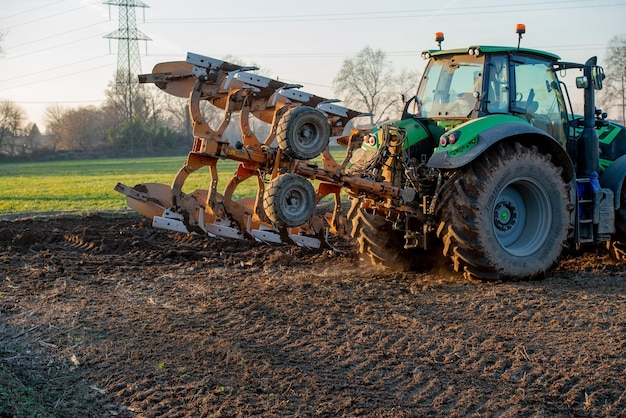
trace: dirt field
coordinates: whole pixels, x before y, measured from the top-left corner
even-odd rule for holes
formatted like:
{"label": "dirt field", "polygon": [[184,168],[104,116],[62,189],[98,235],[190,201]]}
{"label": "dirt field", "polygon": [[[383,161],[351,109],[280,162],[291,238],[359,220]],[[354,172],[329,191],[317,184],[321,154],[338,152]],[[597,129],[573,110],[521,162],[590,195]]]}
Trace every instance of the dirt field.
{"label": "dirt field", "polygon": [[155,230],[141,218],[80,217],[0,221],[0,418],[27,414],[38,416],[92,417],[373,416],[626,417],[626,266],[614,265],[602,251],[567,259],[543,280],[504,284],[470,283],[445,268],[409,274],[383,272],[368,265],[347,245],[342,253],[318,252],[290,247],[273,247],[195,237]]}

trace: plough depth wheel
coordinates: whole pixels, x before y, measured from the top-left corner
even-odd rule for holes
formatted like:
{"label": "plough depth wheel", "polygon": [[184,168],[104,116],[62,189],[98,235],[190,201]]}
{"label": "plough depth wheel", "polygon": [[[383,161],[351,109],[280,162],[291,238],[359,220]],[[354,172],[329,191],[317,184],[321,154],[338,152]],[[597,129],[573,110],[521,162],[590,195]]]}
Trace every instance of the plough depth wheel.
{"label": "plough depth wheel", "polygon": [[308,160],[316,157],[321,154],[328,145],[330,134],[330,127],[326,116],[320,110],[306,106],[299,106],[290,109],[282,116],[281,121],[278,127],[276,136],[278,145],[286,154],[295,159]]}
{"label": "plough depth wheel", "polygon": [[267,217],[275,224],[280,227],[294,227],[302,225],[310,220],[314,212],[316,204],[316,194],[313,186],[308,180],[301,176],[293,173],[288,173],[274,178],[269,184],[264,193],[264,206]]}

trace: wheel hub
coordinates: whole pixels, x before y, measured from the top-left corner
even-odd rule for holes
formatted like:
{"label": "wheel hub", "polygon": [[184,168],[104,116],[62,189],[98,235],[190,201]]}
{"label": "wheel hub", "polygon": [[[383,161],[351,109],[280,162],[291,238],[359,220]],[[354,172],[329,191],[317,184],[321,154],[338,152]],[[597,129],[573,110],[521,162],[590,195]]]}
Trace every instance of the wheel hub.
{"label": "wheel hub", "polygon": [[302,141],[307,144],[315,139],[315,131],[313,127],[308,124],[307,125],[303,125],[300,130],[300,134],[299,136]]}
{"label": "wheel hub", "polygon": [[496,206],[494,210],[494,222],[497,229],[501,231],[507,231],[512,228],[515,224],[517,220],[517,212],[514,203],[507,201],[500,201]]}
{"label": "wheel hub", "polygon": [[303,194],[298,190],[291,190],[285,197],[285,201],[284,210],[292,216],[298,216],[302,213],[306,212],[307,208],[304,202],[305,200]]}

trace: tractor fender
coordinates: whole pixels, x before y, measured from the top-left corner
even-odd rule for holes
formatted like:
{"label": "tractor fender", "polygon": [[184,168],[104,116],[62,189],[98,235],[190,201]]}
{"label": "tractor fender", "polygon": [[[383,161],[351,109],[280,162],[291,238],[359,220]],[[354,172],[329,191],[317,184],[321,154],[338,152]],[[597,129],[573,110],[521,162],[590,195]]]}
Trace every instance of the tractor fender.
{"label": "tractor fender", "polygon": [[[459,153],[459,148],[450,147],[449,151],[440,146],[431,157],[428,162],[428,167],[440,169],[457,169],[470,163],[493,146],[503,141],[514,140],[528,146],[535,145],[543,152],[551,155],[556,164],[562,167],[564,179],[569,182],[576,176],[573,163],[566,151],[559,142],[542,130],[519,120],[512,120],[492,126],[477,133],[471,139],[464,141],[461,146],[466,148]],[[443,135],[448,135],[457,130],[463,130],[463,124]]]}
{"label": "tractor fender", "polygon": [[601,175],[599,179],[601,186],[611,189],[613,192],[615,197],[614,202],[615,210],[619,209],[621,205],[621,196],[622,188],[626,174],[626,155],[623,155],[615,160]]}

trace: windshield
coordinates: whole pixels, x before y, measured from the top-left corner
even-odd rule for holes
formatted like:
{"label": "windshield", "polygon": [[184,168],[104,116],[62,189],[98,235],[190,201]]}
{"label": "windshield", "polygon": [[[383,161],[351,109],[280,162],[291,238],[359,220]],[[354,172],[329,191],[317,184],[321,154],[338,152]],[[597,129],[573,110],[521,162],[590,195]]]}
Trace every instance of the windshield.
{"label": "windshield", "polygon": [[484,56],[477,57],[470,55],[458,55],[439,58],[432,58],[426,69],[418,90],[417,96],[421,102],[421,117],[468,118],[476,106],[482,90],[482,81]]}

